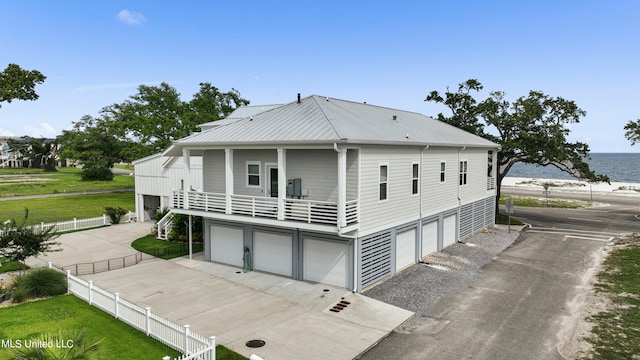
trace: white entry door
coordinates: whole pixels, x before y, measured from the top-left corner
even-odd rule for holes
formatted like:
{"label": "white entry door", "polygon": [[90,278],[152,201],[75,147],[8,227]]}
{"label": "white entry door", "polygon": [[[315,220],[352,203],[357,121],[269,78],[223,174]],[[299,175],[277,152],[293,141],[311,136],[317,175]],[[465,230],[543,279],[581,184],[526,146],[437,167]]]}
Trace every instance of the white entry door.
{"label": "white entry door", "polygon": [[349,260],[350,248],[348,244],[339,242],[308,238],[305,237],[303,243],[303,279],[342,287],[347,287],[349,283]]}
{"label": "white entry door", "polygon": [[262,232],[254,232],[253,245],[253,253],[254,269],[287,276],[293,276],[293,248],[291,235]]}
{"label": "white entry door", "polygon": [[213,225],[210,227],[211,241],[211,259],[214,261],[231,265],[242,267],[244,263],[244,253],[243,230],[244,229],[224,226]]}
{"label": "white entry door", "polygon": [[411,265],[415,264],[416,260],[415,257],[416,251],[416,229],[410,229],[412,230],[405,231],[396,235],[396,271],[400,270]]}
{"label": "white entry door", "polygon": [[438,221],[436,220],[423,225],[422,230],[422,252],[421,257],[423,258],[427,256],[432,253],[437,252],[438,248]]}

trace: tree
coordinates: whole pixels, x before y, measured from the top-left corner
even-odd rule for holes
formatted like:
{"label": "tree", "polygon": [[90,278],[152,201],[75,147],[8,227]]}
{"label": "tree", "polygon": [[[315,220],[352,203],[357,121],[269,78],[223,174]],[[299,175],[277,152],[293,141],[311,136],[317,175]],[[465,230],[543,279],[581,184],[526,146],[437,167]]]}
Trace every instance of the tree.
{"label": "tree", "polygon": [[24,100],[35,100],[39,98],[35,90],[35,86],[44,82],[46,77],[37,70],[25,70],[15,64],[8,64],[7,68],[4,71],[0,72],[0,108],[2,102],[10,103],[13,99]]}
{"label": "tree", "polygon": [[123,144],[118,138],[109,131],[108,126],[104,119],[97,119],[85,114],[78,122],[72,123],[72,130],[65,130],[57,139],[61,146],[61,156],[80,161],[84,166],[82,174],[84,180],[113,180],[113,174],[111,170],[114,164],[123,160],[122,152]]}
{"label": "tree", "polygon": [[239,106],[246,105],[250,102],[242,98],[237,90],[233,89],[226,93],[222,93],[209,83],[201,83],[199,92],[195,94],[191,102],[185,102],[180,99],[180,93],[168,84],[163,82],[158,86],[139,85],[138,93],[121,104],[113,104],[102,109],[101,113],[109,131],[125,144],[122,151],[125,161],[130,161],[162,151],[171,145],[172,141],[185,137],[198,130],[197,125],[225,117]]}
{"label": "tree", "polygon": [[640,143],[640,119],[639,119],[634,122],[635,121],[630,121],[625,125],[624,129],[626,130],[625,133],[625,137],[630,141],[632,145],[635,145],[636,143]]}
{"label": "tree", "polygon": [[51,140],[42,138],[44,139],[31,139],[25,149],[26,155],[31,161],[32,167],[37,168],[41,168],[46,172],[57,172],[58,148],[58,144],[56,140],[51,141]]}
{"label": "tree", "polygon": [[[425,100],[446,105],[452,111],[452,116],[446,117],[441,113],[436,116],[439,120],[460,128],[499,144],[501,149],[497,156],[498,161],[497,178],[497,198],[500,199],[500,190],[502,181],[513,165],[519,162],[544,166],[553,166],[577,178],[593,182],[609,182],[607,175],[600,175],[593,172],[585,161],[589,154],[589,146],[580,142],[570,143],[567,138],[570,133],[570,124],[577,123],[586,113],[573,102],[559,97],[554,98],[537,91],[530,91],[528,95],[520,97],[512,103],[505,100],[505,93],[499,91],[491,92],[489,97],[483,101],[477,102],[470,93],[483,90],[482,84],[473,78],[459,85],[457,92],[451,92],[447,89],[443,97],[436,91],[432,91]],[[496,215],[499,208],[496,201]]]}
{"label": "tree", "polygon": [[52,252],[61,251],[61,249],[53,249],[52,246],[60,244],[54,241],[58,236],[55,232],[55,226],[43,227],[36,227],[27,225],[28,215],[28,209],[25,209],[25,214],[22,223],[18,224],[14,219],[4,222],[0,227],[0,255],[2,255],[9,261],[13,261],[22,262],[29,257]]}

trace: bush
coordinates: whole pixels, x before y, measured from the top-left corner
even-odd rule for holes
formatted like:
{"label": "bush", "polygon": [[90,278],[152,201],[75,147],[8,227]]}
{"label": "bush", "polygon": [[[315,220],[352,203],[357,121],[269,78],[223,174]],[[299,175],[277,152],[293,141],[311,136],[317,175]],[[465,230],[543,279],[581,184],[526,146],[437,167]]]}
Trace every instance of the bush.
{"label": "bush", "polygon": [[28,272],[27,274],[17,277],[14,283],[14,290],[12,294],[15,303],[16,294],[30,298],[53,296],[63,294],[67,292],[67,280],[65,274],[64,274],[52,269],[39,269]]}
{"label": "bush", "polygon": [[29,298],[27,289],[21,288],[15,288],[11,294],[11,299],[12,303],[20,303],[24,302],[27,298]]}
{"label": "bush", "polygon": [[84,181],[90,181],[94,180],[103,181],[112,181],[114,177],[113,172],[108,168],[84,168],[81,172],[81,179]]}
{"label": "bush", "polygon": [[106,215],[108,215],[110,219],[112,224],[119,224],[123,216],[127,214],[128,211],[120,207],[105,207],[104,210],[105,208]]}

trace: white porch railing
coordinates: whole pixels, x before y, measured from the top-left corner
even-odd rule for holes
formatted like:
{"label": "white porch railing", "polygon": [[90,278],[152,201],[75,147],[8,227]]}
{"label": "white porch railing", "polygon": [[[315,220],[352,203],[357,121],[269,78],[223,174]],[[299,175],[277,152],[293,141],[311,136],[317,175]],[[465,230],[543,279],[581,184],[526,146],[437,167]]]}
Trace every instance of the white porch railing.
{"label": "white porch railing", "polygon": [[[215,360],[215,337],[206,338],[190,331],[189,325],[180,326],[151,312],[150,307],[142,308],[121,298],[118,293],[113,294],[94,285],[92,281],[85,281],[72,275],[67,270],[67,279],[69,292],[108,313],[120,320],[139,330],[172,348],[185,354],[175,360],[197,359],[202,360]],[[169,358],[165,356],[164,360]]]}
{"label": "white porch railing", "polygon": [[[338,225],[338,206],[336,202],[313,200],[285,199],[284,220],[302,221],[311,224]],[[230,214],[277,219],[278,215],[278,198],[232,194]],[[217,213],[226,213],[226,195],[221,193],[213,193],[190,191],[186,193],[189,201],[189,209]],[[346,225],[352,225],[359,223],[359,205],[358,200],[351,200],[346,202],[345,207]],[[173,207],[180,209],[185,208],[184,192],[180,190],[173,190]]]}

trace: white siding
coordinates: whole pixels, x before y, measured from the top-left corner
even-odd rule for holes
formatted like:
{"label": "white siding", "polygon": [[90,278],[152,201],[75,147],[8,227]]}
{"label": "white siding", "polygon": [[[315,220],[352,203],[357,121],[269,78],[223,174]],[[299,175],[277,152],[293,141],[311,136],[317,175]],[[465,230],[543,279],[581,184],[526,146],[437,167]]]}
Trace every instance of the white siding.
{"label": "white siding", "polygon": [[[458,149],[454,148],[440,148],[434,147],[424,151],[422,168],[421,173],[423,210],[424,216],[430,215],[454,208],[458,206]],[[440,182],[440,164],[444,161],[446,165],[445,182]]]}
{"label": "white siding", "polygon": [[467,184],[460,187],[460,195],[462,204],[471,203],[478,200],[483,199],[490,195],[496,193],[492,190],[487,192],[487,177],[488,157],[486,149],[466,149],[460,153],[460,161],[468,161],[468,167]]}
{"label": "white siding", "polygon": [[[412,163],[420,160],[420,147],[383,147],[362,147],[361,152],[361,224],[360,230],[365,231],[372,228],[381,227],[419,216],[419,195],[412,195]],[[379,197],[379,166],[381,162],[388,164],[388,183],[387,188],[388,200],[380,202]]]}

